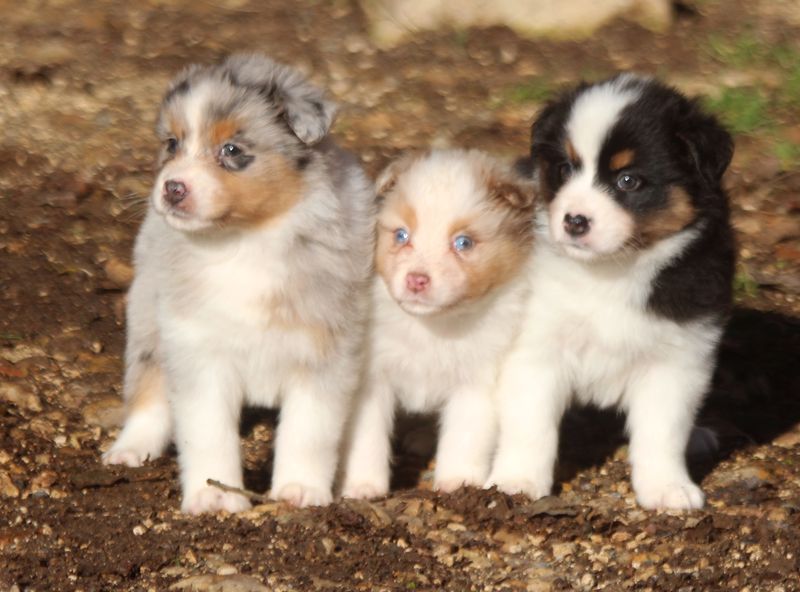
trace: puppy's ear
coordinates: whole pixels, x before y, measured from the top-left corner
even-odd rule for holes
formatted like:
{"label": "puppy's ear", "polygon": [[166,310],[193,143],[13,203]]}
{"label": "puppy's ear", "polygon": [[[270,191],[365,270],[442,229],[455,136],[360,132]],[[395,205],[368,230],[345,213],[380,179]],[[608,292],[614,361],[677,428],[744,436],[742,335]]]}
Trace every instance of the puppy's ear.
{"label": "puppy's ear", "polygon": [[336,107],[334,103],[326,99],[323,92],[298,76],[291,76],[278,88],[278,92],[282,99],[282,105],[286,122],[297,137],[306,145],[314,145],[323,139],[327,134],[334,120],[336,112]]}
{"label": "puppy's ear", "polygon": [[678,138],[686,155],[689,165],[696,169],[710,185],[718,185],[724,173],[731,162],[734,150],[734,144],[731,136],[722,126],[715,117],[703,113],[696,100],[688,102],[686,110],[681,118],[682,122],[677,133]]}
{"label": "puppy's ear", "polygon": [[234,84],[257,88],[264,99],[276,107],[290,129],[300,141],[309,146],[316,144],[326,136],[334,120],[336,112],[336,105],[327,99],[322,91],[307,81],[299,71],[278,63],[260,54],[236,54],[227,59],[224,65],[224,73]]}
{"label": "puppy's ear", "polygon": [[396,184],[399,177],[409,169],[413,163],[421,157],[423,153],[416,151],[406,153],[399,158],[391,162],[378,176],[375,184],[377,199],[381,202],[385,200],[386,194],[392,190]]}
{"label": "puppy's ear", "polygon": [[505,203],[516,209],[527,209],[531,207],[535,200],[535,194],[533,182],[527,180],[519,179],[502,178],[490,181],[489,189],[491,198]]}
{"label": "puppy's ear", "polygon": [[541,152],[549,147],[560,149],[560,145],[565,123],[576,97],[589,86],[586,82],[581,82],[577,87],[566,92],[547,104],[538,115],[531,128],[531,157],[534,162],[541,156]]}

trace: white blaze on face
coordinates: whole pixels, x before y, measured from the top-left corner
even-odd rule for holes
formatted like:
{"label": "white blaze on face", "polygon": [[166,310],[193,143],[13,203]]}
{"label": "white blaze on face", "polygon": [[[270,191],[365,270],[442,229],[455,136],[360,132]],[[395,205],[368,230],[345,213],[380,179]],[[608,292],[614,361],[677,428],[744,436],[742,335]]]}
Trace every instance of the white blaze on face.
{"label": "white blaze on face", "polygon": [[[454,224],[479,211],[486,194],[486,188],[480,184],[469,162],[446,154],[436,154],[417,164],[401,176],[389,199],[395,200],[404,199],[406,206],[415,214],[413,227],[408,228],[411,248],[404,248],[386,259],[388,268],[384,273],[384,279],[392,296],[405,311],[417,314],[431,314],[456,304],[467,294],[469,277],[467,272],[458,260],[459,255],[453,252]],[[416,293],[408,288],[406,277],[410,273],[427,275],[430,279],[427,289]],[[386,203],[382,222],[384,226],[405,227],[402,215],[393,214],[393,204]],[[468,258],[469,252],[462,255]]]}
{"label": "white blaze on face", "polygon": [[[165,217],[166,221],[176,229],[190,231],[203,229],[212,225],[215,217],[222,213],[217,210],[215,200],[220,188],[212,167],[216,166],[207,143],[207,107],[214,94],[214,87],[208,80],[191,87],[187,95],[181,99],[182,117],[186,127],[184,131],[186,135],[182,140],[177,156],[165,164],[159,173],[153,187],[152,200],[155,210]],[[164,186],[167,181],[183,182],[189,191],[183,211],[172,208],[164,199]]]}
{"label": "white blaze on face", "polygon": [[[563,246],[568,254],[577,258],[586,259],[614,253],[626,242],[633,232],[633,221],[630,216],[613,198],[608,189],[596,182],[600,153],[611,129],[617,121],[622,110],[639,96],[637,89],[622,88],[629,78],[622,77],[612,82],[590,88],[578,97],[573,106],[566,127],[566,136],[580,160],[580,169],[563,185],[550,205],[550,230],[552,239]],[[572,237],[564,230],[564,220],[566,215],[583,216],[590,221],[589,231],[582,236]]]}

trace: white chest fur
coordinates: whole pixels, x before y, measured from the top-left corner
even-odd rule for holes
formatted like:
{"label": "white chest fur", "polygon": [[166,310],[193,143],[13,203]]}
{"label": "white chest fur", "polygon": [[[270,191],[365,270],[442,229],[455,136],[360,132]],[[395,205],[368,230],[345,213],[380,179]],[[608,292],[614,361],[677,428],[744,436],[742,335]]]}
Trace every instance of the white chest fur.
{"label": "white chest fur", "polygon": [[467,310],[428,317],[411,315],[401,310],[388,293],[382,280],[377,278],[373,287],[375,307],[371,341],[372,368],[377,380],[389,381],[400,404],[410,411],[430,411],[438,409],[455,390],[463,387],[490,388],[496,378],[501,358],[509,347],[516,332],[516,326],[523,310],[527,289],[525,278],[518,278]]}
{"label": "white chest fur", "polygon": [[657,317],[645,308],[655,274],[685,247],[691,237],[688,233],[677,237],[635,261],[595,263],[574,261],[555,252],[547,245],[541,245],[532,262],[532,297],[529,304],[528,322],[522,339],[539,362],[559,367],[562,384],[583,402],[592,402],[604,407],[617,405],[622,402],[627,384],[641,366],[681,356],[690,350],[702,355],[714,348],[719,331],[709,331],[708,322],[681,324]]}

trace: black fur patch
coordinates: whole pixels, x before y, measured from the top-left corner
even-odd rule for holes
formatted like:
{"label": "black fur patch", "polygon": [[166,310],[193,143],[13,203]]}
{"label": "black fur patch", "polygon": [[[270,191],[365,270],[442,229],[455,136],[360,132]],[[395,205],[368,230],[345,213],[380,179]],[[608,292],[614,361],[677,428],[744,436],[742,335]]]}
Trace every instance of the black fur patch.
{"label": "black fur patch", "polygon": [[[640,92],[639,98],[623,109],[608,135],[600,152],[596,179],[621,206],[636,216],[660,211],[667,203],[672,188],[680,188],[690,197],[696,216],[691,225],[699,234],[682,253],[654,278],[647,307],[657,315],[680,322],[716,315],[723,318],[731,305],[735,255],[735,247],[730,223],[728,198],[721,184],[721,178],[732,157],[733,144],[730,136],[713,117],[703,112],[696,101],[690,100],[675,90],[654,81],[635,79],[626,86],[635,86]],[[532,127],[531,157],[537,169],[542,197],[548,202],[553,200],[564,182],[559,170],[569,159],[565,149],[566,125],[575,101],[590,85],[583,84],[545,107]],[[611,157],[624,150],[632,150],[634,157],[622,170],[612,170]],[[616,184],[621,173],[634,176],[642,182],[634,191],[623,191]]]}

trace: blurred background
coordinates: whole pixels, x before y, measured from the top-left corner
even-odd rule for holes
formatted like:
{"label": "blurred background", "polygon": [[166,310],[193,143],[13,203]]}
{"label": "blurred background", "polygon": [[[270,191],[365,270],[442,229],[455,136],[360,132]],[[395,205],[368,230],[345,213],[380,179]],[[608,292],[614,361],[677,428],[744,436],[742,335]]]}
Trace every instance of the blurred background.
{"label": "blurred background", "polygon": [[[145,0],[130,2],[92,0],[0,1],[0,498],[0,563],[10,560],[0,577],[0,590],[24,580],[53,591],[80,576],[90,589],[120,589],[138,577],[162,583],[213,564],[223,542],[247,536],[254,553],[270,555],[293,585],[302,582],[309,557],[330,569],[342,560],[335,547],[308,547],[303,556],[259,547],[261,522],[233,536],[213,518],[187,524],[175,515],[177,485],[173,459],[165,459],[146,472],[98,472],[97,460],[119,423],[125,291],[131,278],[130,249],[149,194],[158,144],[153,129],[161,96],[170,78],[188,63],[213,62],[234,51],[261,51],[303,70],[341,105],[333,133],[359,156],[372,176],[402,150],[430,145],[479,147],[512,159],[527,154],[530,124],[543,103],[561,89],[628,70],[651,74],[702,100],[735,133],[736,153],[725,181],[732,198],[740,259],[735,285],[738,310],[723,344],[722,361],[706,413],[722,435],[723,452],[765,444],[714,471],[704,484],[722,504],[773,503],[778,518],[767,524],[752,511],[692,524],[655,516],[647,534],[669,532],[688,544],[708,544],[686,558],[687,571],[706,573],[693,562],[711,553],[721,566],[728,554],[726,527],[774,542],[791,522],[796,546],[798,508],[786,510],[782,500],[797,494],[800,407],[798,370],[800,294],[800,0],[460,0]],[[594,416],[567,419],[566,429],[593,437],[571,439],[562,459],[563,492],[618,491],[613,512],[636,511],[626,484],[624,454],[611,457],[623,440],[617,424],[609,437]],[[262,527],[291,545],[340,527],[351,534],[386,527],[376,509],[358,519],[335,507],[324,521],[313,517],[278,534],[272,521]],[[723,570],[733,590],[768,576],[796,578],[799,552],[781,554],[784,543]],[[517,514],[499,497],[488,507],[474,495],[463,503],[454,497],[451,510],[478,524],[543,526]],[[246,426],[245,463],[254,486],[263,492],[272,431],[263,421]],[[360,550],[339,566],[341,582],[364,570],[364,582],[391,582],[395,576],[379,558],[367,564],[378,543],[362,540]],[[446,569],[432,557],[431,543],[420,537],[424,558],[391,556],[413,573],[460,582],[451,589],[464,590],[472,572]],[[584,582],[579,569],[564,589],[639,577],[640,570],[611,563]],[[592,525],[612,534],[621,524],[615,517],[597,527],[597,511],[552,540],[571,541]],[[200,523],[217,538],[204,552],[191,542]],[[637,531],[598,540],[597,545],[624,545]],[[415,520],[428,522],[428,499],[416,502]],[[536,554],[543,537],[512,548]],[[485,554],[484,541],[485,529],[467,543]],[[236,570],[259,562],[242,550]],[[553,551],[558,562],[584,561],[577,555]],[[706,589],[717,589],[716,572],[708,574]],[[715,467],[717,460],[700,469],[700,479]],[[153,538],[137,536],[165,525]],[[520,565],[539,565],[527,555]],[[660,543],[646,540],[650,553]],[[81,556],[64,554],[71,545]]]}

